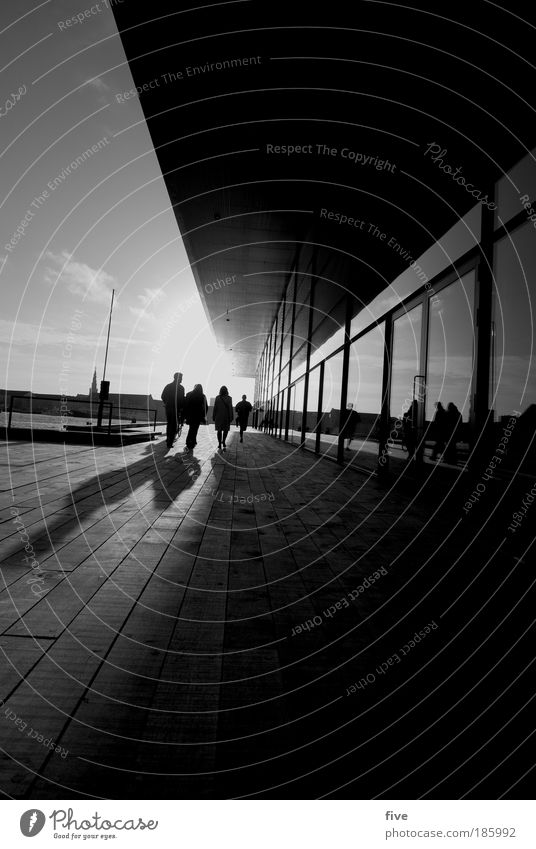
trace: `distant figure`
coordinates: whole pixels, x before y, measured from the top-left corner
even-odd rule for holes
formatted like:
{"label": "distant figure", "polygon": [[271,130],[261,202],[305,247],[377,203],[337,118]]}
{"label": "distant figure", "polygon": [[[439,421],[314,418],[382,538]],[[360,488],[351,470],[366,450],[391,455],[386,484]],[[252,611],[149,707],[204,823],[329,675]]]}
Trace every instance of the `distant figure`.
{"label": "distant figure", "polygon": [[252,405],[247,400],[247,396],[243,394],[241,402],[236,405],[235,410],[238,415],[237,416],[238,425],[240,429],[240,442],[243,443],[243,433],[247,428],[249,415],[252,410]]}
{"label": "distant figure", "polygon": [[226,438],[230,428],[233,418],[233,409],[232,400],[229,394],[226,386],[221,386],[219,394],[214,401],[213,415],[213,419],[217,433],[218,443],[218,448],[226,451]]}
{"label": "distant figure", "polygon": [[350,450],[351,443],[358,425],[361,421],[361,417],[357,411],[353,409],[353,403],[349,403],[347,406],[346,416],[340,418],[343,418],[341,431],[343,438],[347,440],[346,450]]}
{"label": "distant figure", "polygon": [[203,389],[201,384],[196,384],[193,390],[186,395],[184,405],[184,418],[190,427],[186,439],[186,450],[193,450],[197,443],[197,435],[200,424],[206,424],[206,418],[208,410],[208,406],[206,397],[203,393]]}
{"label": "distant figure", "polygon": [[446,439],[447,443],[443,458],[448,464],[457,465],[457,442],[460,437],[460,432],[462,420],[462,416],[455,404],[451,402],[447,405],[446,420]]}
{"label": "distant figure", "polygon": [[447,416],[447,412],[440,401],[435,403],[436,411],[433,422],[433,433],[435,441],[431,456],[431,460],[435,460],[444,453],[447,434],[448,421]]}
{"label": "distant figure", "polygon": [[418,400],[413,400],[412,404],[403,415],[403,427],[404,441],[408,455],[408,459],[411,459],[415,456],[417,440],[418,408]]}
{"label": "distant figure", "polygon": [[182,419],[184,403],[184,388],[182,385],[182,373],[175,373],[173,382],[166,385],[162,391],[161,398],[165,406],[167,422],[167,444],[168,448],[172,448],[177,432],[180,423],[182,425]]}

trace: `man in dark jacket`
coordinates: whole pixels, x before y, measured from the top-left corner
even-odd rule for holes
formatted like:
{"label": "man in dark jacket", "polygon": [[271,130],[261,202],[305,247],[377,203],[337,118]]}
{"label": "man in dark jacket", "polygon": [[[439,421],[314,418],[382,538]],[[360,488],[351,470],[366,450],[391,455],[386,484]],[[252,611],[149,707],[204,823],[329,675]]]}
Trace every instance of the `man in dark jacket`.
{"label": "man in dark jacket", "polygon": [[243,394],[241,402],[236,405],[235,410],[237,414],[238,422],[240,429],[240,442],[243,442],[243,433],[247,428],[249,415],[252,410],[252,405],[247,400],[247,396]]}
{"label": "man in dark jacket", "polygon": [[182,420],[184,403],[184,388],[182,385],[182,373],[175,373],[173,382],[166,385],[162,392],[161,398],[165,406],[167,422],[167,444],[168,448],[172,447],[176,436],[179,424],[182,424]]}
{"label": "man in dark jacket", "polygon": [[183,412],[184,418],[188,424],[189,428],[186,440],[186,451],[193,450],[197,444],[197,434],[201,423],[205,424],[208,410],[208,406],[206,396],[204,395],[202,385],[196,384],[191,392],[187,393],[185,397]]}

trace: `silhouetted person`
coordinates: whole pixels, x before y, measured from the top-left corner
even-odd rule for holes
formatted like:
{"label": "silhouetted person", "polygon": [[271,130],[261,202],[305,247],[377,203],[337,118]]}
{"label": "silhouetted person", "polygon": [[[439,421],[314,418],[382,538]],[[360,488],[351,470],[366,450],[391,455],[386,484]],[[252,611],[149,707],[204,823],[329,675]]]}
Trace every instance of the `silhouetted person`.
{"label": "silhouetted person", "polygon": [[240,442],[243,442],[243,433],[247,428],[249,415],[252,410],[252,405],[247,400],[247,396],[243,395],[241,401],[236,405],[235,410],[237,414],[237,420],[240,431]]}
{"label": "silhouetted person", "polygon": [[173,382],[166,385],[162,391],[161,398],[164,403],[165,407],[167,422],[167,428],[166,435],[168,448],[172,447],[176,436],[179,425],[182,421],[184,401],[184,387],[181,385],[183,376],[182,373],[175,373]]}
{"label": "silhouetted person", "polygon": [[346,450],[350,449],[351,442],[353,438],[358,425],[361,421],[361,417],[357,411],[353,409],[353,403],[348,403],[345,416],[343,416],[342,427],[341,431],[343,438],[347,440]]}
{"label": "silhouetted person", "polygon": [[217,433],[218,443],[218,448],[226,451],[226,438],[230,428],[233,418],[233,405],[226,386],[222,386],[219,393],[214,402],[213,415],[213,419]]}
{"label": "silhouetted person", "polygon": [[408,455],[408,460],[415,456],[417,440],[418,408],[418,401],[414,400],[409,408],[403,415],[403,427],[404,441]]}
{"label": "silhouetted person", "polygon": [[431,460],[436,460],[439,455],[444,453],[448,430],[448,421],[447,412],[440,401],[435,403],[436,411],[433,422],[433,433],[435,441],[431,456]]}
{"label": "silhouetted person", "polygon": [[184,418],[189,426],[188,433],[186,439],[186,450],[193,450],[197,443],[197,435],[200,424],[206,424],[206,418],[208,410],[208,406],[206,397],[203,393],[203,389],[201,384],[196,384],[191,392],[187,393],[184,402]]}
{"label": "silhouetted person", "polygon": [[446,435],[447,445],[443,457],[446,462],[453,465],[457,465],[457,442],[460,437],[461,426],[462,420],[462,416],[455,404],[451,402],[447,405],[446,420]]}

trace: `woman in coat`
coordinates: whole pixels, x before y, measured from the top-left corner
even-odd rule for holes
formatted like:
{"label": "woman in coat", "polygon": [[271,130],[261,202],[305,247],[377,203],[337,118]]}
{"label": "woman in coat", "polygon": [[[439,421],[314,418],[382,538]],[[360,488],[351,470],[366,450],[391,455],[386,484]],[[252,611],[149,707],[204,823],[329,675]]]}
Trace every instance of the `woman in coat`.
{"label": "woman in coat", "polygon": [[217,433],[218,441],[218,448],[226,451],[226,446],[225,441],[230,428],[231,423],[233,419],[233,405],[226,386],[221,386],[219,394],[214,401],[213,415],[213,419]]}
{"label": "woman in coat", "polygon": [[191,392],[187,393],[184,403],[184,416],[189,426],[188,433],[186,439],[186,450],[193,450],[198,442],[196,440],[199,427],[201,423],[206,423],[206,417],[208,410],[207,401],[200,384],[196,384]]}

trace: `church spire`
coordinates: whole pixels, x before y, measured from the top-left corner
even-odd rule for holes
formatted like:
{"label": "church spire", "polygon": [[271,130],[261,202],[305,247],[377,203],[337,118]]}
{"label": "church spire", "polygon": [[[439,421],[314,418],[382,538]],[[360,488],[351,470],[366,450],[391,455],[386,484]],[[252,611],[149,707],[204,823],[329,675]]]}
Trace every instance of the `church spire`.
{"label": "church spire", "polygon": [[98,393],[97,386],[97,378],[96,367],[93,374],[93,377],[92,382],[89,393],[90,398],[95,397],[96,397]]}

